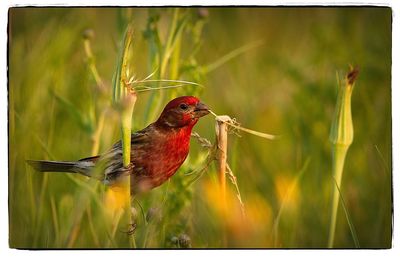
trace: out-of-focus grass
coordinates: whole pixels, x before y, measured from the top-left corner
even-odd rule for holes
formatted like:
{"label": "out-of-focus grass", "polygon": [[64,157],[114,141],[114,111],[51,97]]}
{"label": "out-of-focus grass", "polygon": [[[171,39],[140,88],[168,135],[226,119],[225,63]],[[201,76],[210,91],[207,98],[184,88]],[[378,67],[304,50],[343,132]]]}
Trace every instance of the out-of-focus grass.
{"label": "out-of-focus grass", "polygon": [[[281,135],[278,141],[266,141],[250,135],[230,136],[228,160],[237,178],[247,215],[247,219],[240,219],[238,202],[232,199],[232,214],[229,220],[227,244],[222,246],[222,224],[214,196],[217,179],[214,166],[188,188],[185,184],[193,177],[186,174],[203,168],[206,152],[194,141],[187,161],[171,181],[136,200],[134,205],[138,213],[135,236],[138,247],[172,247],[183,246],[188,235],[191,247],[325,247],[328,239],[330,205],[332,189],[329,132],[336,96],[336,72],[344,73],[349,63],[358,65],[361,71],[353,97],[354,142],[348,153],[341,190],[361,247],[382,248],[391,247],[391,105],[390,101],[391,37],[391,11],[387,8],[209,8],[208,15],[196,9],[134,9],[18,8],[10,10],[9,53],[9,184],[10,247],[129,247],[126,234],[118,232],[112,239],[104,222],[102,202],[104,187],[97,182],[73,175],[36,173],[24,163],[26,159],[75,160],[90,155],[93,147],[92,134],[97,124],[98,111],[108,100],[94,97],[97,88],[84,52],[82,32],[89,27],[96,33],[91,43],[97,68],[106,86],[110,87],[124,17],[132,15],[135,28],[132,62],[133,73],[142,79],[156,70],[154,78],[182,79],[202,83],[206,88],[191,87],[140,94],[134,112],[134,130],[141,129],[156,118],[164,104],[172,97],[184,94],[196,94],[218,114],[229,114],[249,128]],[[119,137],[118,119],[111,110],[106,113],[104,127],[100,137],[99,152],[106,151]],[[355,247],[343,210],[339,207],[335,247]],[[208,73],[206,67],[230,52],[255,42],[263,43],[238,55]],[[201,135],[213,140],[214,122],[212,117],[204,117],[195,128]],[[85,126],[74,116],[71,106],[82,116]],[[70,104],[62,104],[55,96],[59,96]]]}

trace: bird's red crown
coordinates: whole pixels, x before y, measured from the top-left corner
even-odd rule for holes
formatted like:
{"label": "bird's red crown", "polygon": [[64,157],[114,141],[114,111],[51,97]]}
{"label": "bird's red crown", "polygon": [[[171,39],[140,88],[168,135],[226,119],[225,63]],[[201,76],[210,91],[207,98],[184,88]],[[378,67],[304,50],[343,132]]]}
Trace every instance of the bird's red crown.
{"label": "bird's red crown", "polygon": [[196,105],[196,104],[201,101],[196,97],[192,96],[180,96],[182,97],[178,97],[172,100],[165,106],[164,111],[172,109],[177,107],[181,104],[184,103],[188,105]]}

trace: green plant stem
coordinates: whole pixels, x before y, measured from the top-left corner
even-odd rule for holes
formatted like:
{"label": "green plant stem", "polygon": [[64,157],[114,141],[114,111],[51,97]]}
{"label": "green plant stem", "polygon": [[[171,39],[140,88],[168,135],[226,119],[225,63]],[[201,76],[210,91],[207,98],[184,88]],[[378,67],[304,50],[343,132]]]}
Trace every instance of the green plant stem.
{"label": "green plant stem", "polygon": [[329,249],[333,247],[334,239],[336,229],[337,213],[339,200],[340,194],[339,196],[339,191],[341,184],[343,169],[347,152],[349,146],[339,145],[335,145],[332,153],[333,163],[333,168],[334,174],[333,172],[334,182],[333,181],[334,190],[332,204],[331,220],[330,225],[328,245]]}
{"label": "green plant stem", "polygon": [[328,242],[329,249],[333,247],[336,228],[336,224],[340,189],[346,155],[348,149],[352,143],[354,134],[353,128],[351,108],[351,98],[354,84],[359,72],[358,69],[351,68],[346,77],[346,80],[344,84],[339,84],[339,89],[335,111],[330,133],[330,140],[332,144],[333,176],[334,179],[333,190],[332,208]]}
{"label": "green plant stem", "polygon": [[100,76],[96,67],[93,54],[91,48],[90,41],[89,39],[85,39],[84,42],[84,46],[85,52],[88,58],[88,63],[89,67],[98,86],[102,86],[103,85],[102,80]]}
{"label": "green plant stem", "polygon": [[123,159],[123,163],[124,167],[128,167],[130,163],[131,149],[131,134],[132,120],[132,116],[136,99],[136,93],[126,97],[124,105],[126,105],[121,113],[121,129],[122,137]]}
{"label": "green plant stem", "polygon": [[[188,23],[187,17],[180,14],[180,9],[175,7],[173,14],[168,33],[167,39],[160,52],[161,44],[159,41],[159,47],[158,52],[154,52],[154,48],[150,47],[151,52],[149,56],[153,56],[153,58],[158,58],[158,63],[151,60],[151,63],[159,65],[157,67],[153,67],[152,70],[158,69],[157,79],[161,79],[165,77],[169,66],[170,72],[179,72],[179,66],[177,62],[179,58],[175,60],[173,56],[174,52],[179,51],[180,42],[184,29]],[[146,119],[154,119],[156,115],[160,110],[165,97],[165,93],[163,90],[158,92],[153,92],[151,99],[147,107],[147,111],[145,115]],[[158,29],[151,32],[156,40],[158,39]],[[179,57],[180,53],[178,52],[175,57]]]}
{"label": "green plant stem", "polygon": [[98,122],[97,127],[93,134],[92,135],[92,139],[93,143],[92,146],[92,150],[91,152],[93,157],[99,153],[100,143],[101,133],[103,129],[104,125],[105,115],[106,110],[102,110],[98,119]]}
{"label": "green plant stem", "polygon": [[175,8],[174,11],[172,22],[170,29],[165,47],[163,53],[163,55],[160,55],[160,70],[159,72],[160,78],[164,77],[166,70],[167,65],[174,48],[173,47],[174,39],[176,32],[177,34],[176,29],[179,17],[179,8]]}
{"label": "green plant stem", "polygon": [[[84,42],[84,47],[85,53],[88,59],[88,65],[91,72],[95,81],[96,81],[97,87],[101,90],[103,90],[104,85],[95,63],[95,59],[91,48],[90,39],[85,37]],[[92,141],[93,143],[91,152],[93,156],[97,155],[99,151],[99,149],[101,134],[104,124],[105,112],[104,108],[98,117],[96,129],[92,134]],[[95,114],[94,109],[95,111],[94,104],[93,106],[92,104],[90,109],[93,111],[93,116],[95,116]],[[92,126],[95,127],[95,125]]]}
{"label": "green plant stem", "polygon": [[[130,167],[131,145],[131,139],[132,117],[133,112],[137,97],[135,90],[127,85],[129,73],[128,62],[130,55],[130,47],[132,42],[133,30],[132,26],[128,25],[124,36],[123,45],[117,61],[117,67],[113,79],[113,100],[120,108],[121,136],[123,160],[123,167]],[[124,197],[125,202],[124,205],[125,213],[117,213],[116,218],[113,222],[112,237],[116,236],[115,235],[120,220],[124,215],[124,219],[128,220],[127,224],[132,224],[131,209],[130,198],[131,200],[130,191],[130,176],[126,176],[120,180],[120,186],[122,189],[122,195],[119,197]],[[131,247],[135,247],[136,243],[132,235],[129,240]]]}

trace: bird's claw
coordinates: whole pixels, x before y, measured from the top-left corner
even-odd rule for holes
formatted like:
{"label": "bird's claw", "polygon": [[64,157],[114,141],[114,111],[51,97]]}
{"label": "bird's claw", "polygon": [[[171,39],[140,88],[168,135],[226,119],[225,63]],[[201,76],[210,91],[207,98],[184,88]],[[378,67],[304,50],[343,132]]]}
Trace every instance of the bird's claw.
{"label": "bird's claw", "polygon": [[133,224],[128,224],[129,228],[128,227],[128,231],[125,232],[130,236],[134,234],[136,230],[137,226],[137,224],[135,223],[131,223]]}
{"label": "bird's claw", "polygon": [[121,168],[121,173],[125,175],[129,175],[132,174],[132,173],[134,166],[131,162],[129,165]]}

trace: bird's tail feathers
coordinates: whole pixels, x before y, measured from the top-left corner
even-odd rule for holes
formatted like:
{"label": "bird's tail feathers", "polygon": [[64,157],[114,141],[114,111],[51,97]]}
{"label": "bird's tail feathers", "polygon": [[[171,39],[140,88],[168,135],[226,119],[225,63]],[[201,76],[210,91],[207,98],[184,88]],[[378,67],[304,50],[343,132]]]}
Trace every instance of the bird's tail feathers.
{"label": "bird's tail feathers", "polygon": [[76,173],[75,168],[75,166],[76,162],[66,162],[54,161],[34,160],[27,160],[27,163],[35,169],[35,170],[43,172],[59,172]]}

